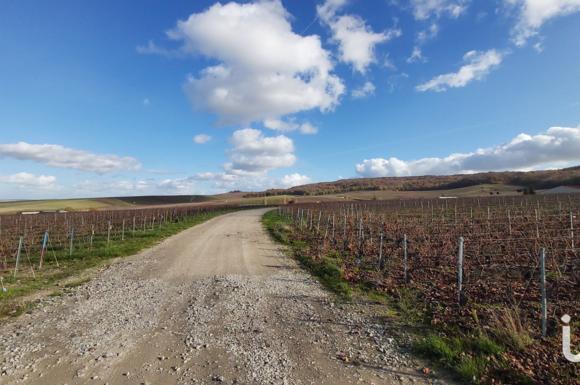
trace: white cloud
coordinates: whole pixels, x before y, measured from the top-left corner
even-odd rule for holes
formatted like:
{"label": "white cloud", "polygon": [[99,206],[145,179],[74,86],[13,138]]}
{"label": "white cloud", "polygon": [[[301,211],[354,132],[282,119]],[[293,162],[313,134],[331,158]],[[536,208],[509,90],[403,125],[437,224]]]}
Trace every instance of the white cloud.
{"label": "white cloud", "polygon": [[233,174],[227,171],[223,172],[209,172],[199,173],[192,177],[192,179],[203,182],[210,182],[210,190],[216,193],[221,193],[234,190],[249,191],[253,191],[264,190],[272,187],[272,179],[265,174],[257,174],[247,175]]}
{"label": "white cloud", "polygon": [[130,180],[85,180],[74,185],[75,192],[80,196],[113,196],[158,194],[183,195],[190,194],[194,194],[195,179],[191,177],[170,179],[158,180],[152,179]]}
{"label": "white cloud", "polygon": [[397,89],[398,89],[401,84],[402,83],[408,79],[409,79],[409,75],[404,72],[400,72],[402,73],[390,75],[387,79],[387,88],[388,92],[393,93]]}
{"label": "white cloud", "polygon": [[0,175],[0,183],[3,183],[15,185],[22,187],[49,188],[55,187],[56,177],[52,176],[40,175],[35,175],[30,173],[24,172],[14,174],[5,176]]}
{"label": "white cloud", "polygon": [[158,55],[163,56],[169,58],[182,56],[182,52],[178,50],[172,50],[161,47],[155,44],[153,41],[149,40],[146,45],[141,45],[136,47],[136,51],[141,54],[147,54]]}
{"label": "white cloud", "polygon": [[512,32],[514,43],[519,46],[523,46],[528,39],[538,34],[539,29],[548,21],[554,18],[571,14],[580,11],[580,0],[503,0],[509,5],[516,6],[518,10],[518,20]]}
{"label": "white cloud", "polygon": [[461,67],[457,72],[440,75],[416,87],[417,90],[422,92],[431,91],[441,92],[451,88],[463,87],[475,80],[481,80],[492,70],[498,67],[501,63],[503,59],[503,54],[493,49],[485,52],[475,51],[470,51],[465,54],[463,59],[466,64]]}
{"label": "white cloud", "polygon": [[449,17],[456,18],[463,14],[467,7],[469,0],[410,0],[411,5],[415,19],[420,20],[425,20],[434,17],[440,17],[447,14]]}
{"label": "white cloud", "polygon": [[294,173],[286,175],[281,178],[277,178],[271,177],[265,174],[249,175],[235,175],[224,172],[213,173],[211,172],[196,174],[192,179],[199,181],[212,183],[211,190],[215,193],[221,193],[227,191],[237,190],[246,191],[261,191],[273,188],[287,188],[300,185],[311,183],[311,178],[305,175]]}
{"label": "white cloud", "polygon": [[439,27],[436,23],[432,23],[426,30],[420,31],[417,35],[417,41],[419,44],[423,44],[428,41],[433,39],[438,35],[439,31]]}
{"label": "white cloud", "polygon": [[227,174],[222,172],[218,173],[208,172],[202,172],[204,173],[199,173],[197,174],[193,177],[195,180],[206,181],[234,182],[236,181],[240,178],[239,177],[238,175],[231,174]]}
{"label": "white cloud", "polygon": [[367,159],[356,165],[356,171],[360,176],[369,177],[427,175],[438,175],[508,170],[527,170],[559,164],[565,166],[580,162],[580,126],[575,128],[563,127],[551,127],[544,133],[536,135],[520,134],[507,143],[489,148],[479,149],[473,152],[452,154],[443,158],[426,158],[410,161],[405,161],[394,157]]}
{"label": "white cloud", "polygon": [[60,145],[50,144],[31,144],[24,142],[19,142],[15,144],[0,144],[0,157],[7,157],[22,160],[28,160],[47,165],[53,167],[75,169],[83,171],[89,171],[101,174],[111,172],[122,171],[126,170],[131,171],[140,169],[141,165],[135,158],[106,154],[96,154],[85,151],[68,148]]}
{"label": "white cloud", "polygon": [[[234,132],[230,140],[232,147],[227,153],[229,157],[229,162],[223,165],[223,172],[205,172],[194,175],[191,179],[199,181],[213,182],[216,191],[233,190],[259,190],[282,185],[281,181],[269,177],[268,172],[274,169],[293,166],[295,160],[293,140],[283,135],[269,137],[264,135],[260,130],[246,128]],[[278,122],[278,124],[286,125],[286,122]]]}
{"label": "white cloud", "polygon": [[509,5],[517,7],[518,15],[518,21],[512,31],[512,36],[514,43],[518,46],[522,46],[526,43],[528,39],[538,34],[539,29],[548,21],[557,17],[568,15],[580,11],[580,0],[503,0]]}
{"label": "white cloud", "polygon": [[357,16],[346,15],[341,16],[330,24],[333,34],[333,40],[338,41],[341,61],[351,64],[359,73],[365,73],[368,66],[372,63],[376,62],[375,51],[375,46],[380,43],[386,42],[390,39],[401,35],[401,31],[397,29],[392,30],[387,33],[382,32],[378,33],[372,31],[361,18]]}
{"label": "white cloud", "polygon": [[322,48],[320,39],[317,35],[301,36],[293,32],[289,15],[279,0],[271,0],[242,4],[232,2],[225,4],[216,3],[203,12],[191,14],[187,20],[181,21],[167,35],[172,39],[182,42],[181,52],[195,55],[200,54],[220,63],[206,68],[197,76],[189,76],[185,89],[196,109],[203,109],[219,115],[222,123],[246,123],[276,118],[306,110],[317,109],[324,111],[332,110],[339,102],[339,98],[344,91],[344,86],[340,78],[332,74],[333,66],[328,52]]}
{"label": "white cloud", "polygon": [[290,132],[297,131],[303,134],[307,134],[309,135],[316,134],[318,131],[317,127],[308,122],[300,124],[296,122],[292,119],[286,121],[277,119],[266,119],[263,123],[265,127],[270,129],[281,132]]}
{"label": "white cloud", "polygon": [[366,81],[362,86],[358,88],[353,90],[351,94],[353,98],[357,99],[364,98],[368,96],[373,95],[375,92],[375,87],[373,83],[369,81]]}
{"label": "white cloud", "polygon": [[158,189],[167,193],[174,194],[193,194],[194,188],[194,180],[188,177],[187,178],[171,179],[165,179],[161,181],[157,184]]}
{"label": "white cloud", "polygon": [[234,132],[231,138],[233,148],[229,151],[230,163],[226,164],[225,168],[228,173],[240,175],[256,174],[260,174],[276,168],[288,167],[293,165],[296,159],[294,152],[293,140],[283,135],[272,137],[265,137],[261,131],[250,128],[246,128]]}
{"label": "white cloud", "polygon": [[339,48],[339,57],[341,61],[352,65],[357,72],[365,73],[368,66],[372,63],[376,62],[375,47],[377,44],[386,42],[402,35],[401,29],[393,28],[383,32],[373,32],[371,29],[361,17],[354,15],[348,15],[336,16],[337,11],[346,4],[346,1],[328,0],[321,5],[317,6],[317,12],[321,20],[330,27],[332,34],[332,40],[338,44]]}
{"label": "white cloud", "polygon": [[304,122],[306,123],[302,123],[299,128],[298,128],[301,133],[304,134],[312,135],[317,133],[318,132],[318,128],[312,124],[308,122]]}
{"label": "white cloud", "polygon": [[193,139],[194,143],[199,144],[204,144],[210,141],[212,137],[206,134],[196,134]]}
{"label": "white cloud", "polygon": [[421,48],[419,46],[415,46],[411,54],[407,59],[407,63],[413,63],[421,61],[425,61],[425,59],[423,56]]}
{"label": "white cloud", "polygon": [[396,71],[397,69],[397,67],[394,62],[391,58],[389,54],[386,54],[383,63],[384,67],[392,71]]}
{"label": "white cloud", "polygon": [[207,172],[199,173],[193,176],[192,179],[204,183],[209,183],[210,190],[215,193],[222,193],[227,191],[238,190],[246,191],[255,190],[263,190],[265,185],[264,181],[269,178],[264,174],[246,175],[234,174],[227,171],[222,172]]}
{"label": "white cloud", "polygon": [[298,186],[310,183],[311,182],[311,178],[305,175],[303,175],[298,173],[294,173],[292,174],[286,175],[281,179],[281,183],[283,187],[289,188],[291,187]]}
{"label": "white cloud", "polygon": [[317,6],[317,13],[320,19],[324,21],[330,20],[334,18],[339,9],[343,8],[347,4],[348,0],[327,0],[322,4]]}

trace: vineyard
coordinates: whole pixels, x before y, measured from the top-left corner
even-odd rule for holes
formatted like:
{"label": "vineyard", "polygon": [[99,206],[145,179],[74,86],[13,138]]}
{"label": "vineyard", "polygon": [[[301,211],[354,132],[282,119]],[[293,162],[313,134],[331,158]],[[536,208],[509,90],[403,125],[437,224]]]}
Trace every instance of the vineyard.
{"label": "vineyard", "polygon": [[31,281],[40,281],[71,265],[83,263],[83,267],[91,266],[100,259],[123,255],[142,248],[148,244],[189,226],[219,214],[237,208],[232,206],[191,206],[122,210],[41,213],[33,215],[0,215],[0,278],[2,285],[0,298],[9,297]]}
{"label": "vineyard", "polygon": [[580,245],[574,234],[580,225],[580,195],[553,196],[503,197],[394,201],[377,201],[307,204],[282,207],[278,212],[293,222],[293,240],[307,245],[305,252],[314,260],[329,258],[340,267],[346,280],[356,284],[363,284],[385,293],[400,294],[402,289],[418,294],[428,309],[430,324],[458,328],[467,333],[484,332],[510,346],[509,358],[514,366],[541,382],[552,376],[578,378],[577,368],[561,357],[560,318],[566,313],[576,320],[580,319]]}

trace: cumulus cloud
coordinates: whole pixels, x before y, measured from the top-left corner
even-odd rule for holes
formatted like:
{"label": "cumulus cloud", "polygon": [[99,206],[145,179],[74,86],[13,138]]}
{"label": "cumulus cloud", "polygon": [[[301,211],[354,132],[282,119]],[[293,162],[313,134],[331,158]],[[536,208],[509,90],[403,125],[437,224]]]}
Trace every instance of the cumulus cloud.
{"label": "cumulus cloud", "polygon": [[560,164],[567,165],[573,162],[580,162],[580,126],[576,127],[551,127],[546,132],[536,135],[520,134],[507,143],[493,147],[480,149],[469,153],[456,153],[443,158],[426,158],[409,161],[401,160],[395,157],[367,159],[356,165],[356,171],[360,176],[369,177],[426,175],[438,175],[508,170],[527,170],[542,167],[548,167],[553,164]]}
{"label": "cumulus cloud", "polygon": [[226,191],[239,190],[245,191],[258,190],[262,190],[272,186],[267,184],[270,179],[266,174],[244,175],[231,173],[227,171],[221,172],[206,172],[195,174],[191,179],[202,182],[210,182],[211,190],[216,193],[222,193]]}
{"label": "cumulus cloud", "polygon": [[481,80],[492,70],[498,67],[501,63],[503,59],[503,54],[494,49],[485,52],[477,51],[470,51],[465,54],[463,59],[466,64],[461,67],[457,72],[440,75],[432,79],[425,83],[419,85],[415,88],[420,92],[431,91],[441,92],[451,88],[463,87],[475,80]]}
{"label": "cumulus cloud", "polygon": [[74,185],[74,189],[79,195],[86,196],[103,196],[145,194],[168,194],[172,195],[181,194],[194,194],[195,178],[191,177],[158,180],[152,179],[128,180],[85,180]]}
{"label": "cumulus cloud", "polygon": [[261,174],[251,175],[253,176],[246,175],[234,174],[227,171],[223,171],[221,172],[204,172],[196,174],[192,177],[193,180],[208,184],[209,182],[210,190],[216,193],[222,193],[227,191],[238,190],[247,191],[252,190],[255,188],[261,190],[263,181],[267,179],[266,175]]}
{"label": "cumulus cloud", "polygon": [[215,173],[213,172],[202,172],[204,173],[199,173],[192,177],[193,179],[203,181],[211,181],[230,182],[234,182],[239,179],[239,175],[229,174],[222,172]]}
{"label": "cumulus cloud", "polygon": [[376,62],[375,47],[377,44],[385,42],[401,35],[401,29],[392,29],[386,32],[375,33],[368,27],[363,19],[357,16],[348,15],[344,15],[331,22],[330,27],[333,33],[333,39],[338,42],[341,61],[351,64],[355,70],[361,73],[365,73],[370,64]]}
{"label": "cumulus cloud", "polygon": [[444,15],[454,18],[456,18],[463,14],[466,9],[469,2],[468,0],[411,0],[410,4],[412,8],[415,19],[420,20],[425,20],[434,17],[440,17]]}
{"label": "cumulus cloud", "polygon": [[218,115],[222,123],[238,124],[277,118],[290,114],[313,109],[328,111],[335,107],[344,91],[344,86],[340,78],[332,73],[333,67],[329,54],[322,46],[317,35],[303,36],[293,33],[289,15],[279,0],[270,0],[243,4],[231,2],[226,4],[216,3],[203,12],[191,14],[187,20],[179,21],[176,27],[168,32],[168,37],[182,43],[181,51],[188,54],[204,56],[218,63],[202,70],[197,76],[190,75],[184,87],[195,108],[205,110]]}
{"label": "cumulus cloud", "polygon": [[305,175],[304,175],[297,173],[292,173],[294,174],[285,175],[280,181],[282,186],[288,188],[302,185],[307,184],[311,182],[311,178]]}
{"label": "cumulus cloud", "polygon": [[295,122],[295,120],[291,119],[285,121],[278,119],[266,119],[263,123],[265,127],[275,131],[284,132],[290,132],[297,131],[303,134],[309,135],[316,134],[318,131],[317,127],[308,122],[300,123]]}
{"label": "cumulus cloud", "polygon": [[[223,172],[205,172],[194,175],[192,179],[197,181],[212,182],[216,191],[233,190],[257,190],[285,185],[282,181],[269,176],[268,172],[274,169],[292,166],[296,160],[293,141],[284,135],[272,136],[265,136],[260,130],[249,128],[234,131],[230,141],[233,147],[227,153],[230,161],[223,165]],[[277,122],[277,124],[286,124],[286,122]]]}
{"label": "cumulus cloud", "polygon": [[234,132],[231,138],[233,148],[228,151],[230,160],[225,166],[226,171],[232,174],[244,175],[264,173],[275,168],[288,167],[293,165],[296,159],[294,152],[293,140],[283,135],[272,137],[265,137],[261,131],[250,128],[246,128]]}
{"label": "cumulus cloud", "polygon": [[193,139],[194,143],[199,144],[204,144],[210,141],[212,137],[206,134],[196,134]]}
{"label": "cumulus cloud", "polygon": [[190,177],[185,178],[169,179],[165,179],[158,182],[156,186],[161,191],[172,194],[192,194],[194,189],[194,179]]}
{"label": "cumulus cloud", "polygon": [[308,122],[307,122],[300,124],[300,126],[298,128],[299,132],[303,133],[301,134],[311,135],[315,134],[318,132],[318,128],[312,124]]}
{"label": "cumulus cloud", "polygon": [[353,98],[358,99],[364,98],[374,94],[375,90],[375,87],[373,83],[369,81],[366,81],[362,86],[358,88],[353,90],[351,94]]}
{"label": "cumulus cloud", "polygon": [[317,6],[317,13],[319,18],[324,21],[329,20],[335,17],[336,13],[347,4],[348,0],[327,0],[321,4]]}
{"label": "cumulus cloud", "polygon": [[104,154],[96,154],[85,151],[68,148],[60,145],[50,144],[31,144],[24,142],[20,142],[13,144],[0,144],[0,157],[5,157],[23,160],[28,160],[54,167],[74,169],[93,172],[100,174],[119,171],[131,171],[140,169],[141,165],[139,161],[131,157],[121,157],[116,155]]}
{"label": "cumulus cloud", "polygon": [[580,0],[503,0],[509,5],[517,7],[518,15],[518,20],[512,32],[514,43],[519,46],[523,46],[528,39],[538,34],[539,29],[548,21],[554,18],[574,13],[580,11]]}
{"label": "cumulus cloud", "polygon": [[215,173],[209,172],[197,174],[191,178],[197,181],[210,182],[214,192],[219,193],[226,191],[238,190],[245,191],[260,191],[272,188],[287,188],[307,184],[311,182],[311,177],[297,173],[288,174],[280,178],[269,176],[265,174],[250,175],[236,175],[225,172],[219,172]]}
{"label": "cumulus cloud", "polygon": [[328,0],[321,5],[317,6],[317,11],[319,18],[332,30],[332,40],[338,44],[339,50],[339,57],[341,61],[352,65],[357,72],[365,73],[368,66],[372,63],[376,62],[375,48],[379,43],[383,43],[402,35],[401,29],[393,28],[383,32],[374,32],[359,15],[347,15],[337,16],[336,13],[340,8],[346,4],[346,1],[336,0]]}
{"label": "cumulus cloud", "polygon": [[0,183],[10,184],[15,185],[22,187],[49,188],[55,187],[56,177],[52,176],[41,175],[37,175],[25,172],[21,172],[16,174],[8,175],[4,176],[0,175]]}

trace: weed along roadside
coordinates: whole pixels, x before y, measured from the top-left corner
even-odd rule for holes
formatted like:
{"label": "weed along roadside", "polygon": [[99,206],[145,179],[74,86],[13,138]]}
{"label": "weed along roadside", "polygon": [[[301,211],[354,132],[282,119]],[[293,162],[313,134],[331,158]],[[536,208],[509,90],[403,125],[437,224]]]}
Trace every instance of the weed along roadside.
{"label": "weed along roadside", "polygon": [[274,240],[288,247],[288,252],[315,276],[316,276],[325,287],[337,295],[339,299],[348,300],[352,297],[352,291],[341,270],[337,264],[337,260],[329,256],[316,260],[307,256],[305,250],[309,245],[303,242],[293,239],[292,234],[291,222],[284,217],[280,215],[274,210],[266,213],[263,217],[263,223],[265,227]]}
{"label": "weed along roadside", "polygon": [[[508,307],[495,309],[493,322],[483,323],[478,317],[479,313],[476,308],[461,312],[477,327],[466,327],[460,317],[456,322],[451,318],[444,322],[436,315],[456,310],[435,308],[437,304],[429,300],[429,296],[417,285],[400,284],[395,286],[385,286],[375,275],[377,267],[369,268],[356,263],[356,257],[350,254],[346,247],[343,252],[327,251],[319,245],[325,240],[332,244],[331,236],[335,231],[343,233],[342,226],[335,229],[332,215],[327,221],[325,231],[318,214],[298,214],[298,223],[282,209],[267,212],[263,218],[264,226],[275,240],[285,245],[289,253],[314,275],[330,290],[345,301],[362,299],[381,303],[384,307],[384,322],[388,323],[393,333],[404,335],[402,348],[407,349],[427,361],[425,371],[428,375],[432,368],[451,374],[457,381],[475,384],[539,384],[547,382],[538,379],[533,370],[537,362],[516,360],[533,346],[537,349],[547,340],[533,336],[525,326],[523,313]],[[551,374],[559,380],[550,382],[557,384],[576,384],[578,376],[577,368],[571,364]],[[392,257],[392,251],[377,256],[381,270],[383,261]],[[402,261],[406,261],[406,241],[401,245]],[[359,230],[358,222],[344,232]],[[383,238],[374,234],[382,249]],[[401,267],[401,276],[407,272],[406,264]],[[314,230],[307,236],[303,236],[310,226]],[[543,370],[558,370],[555,365]]]}
{"label": "weed along roadside", "polygon": [[[69,226],[55,226],[51,229],[35,235],[30,230],[27,236],[29,242],[25,243],[19,240],[17,252],[13,261],[5,259],[0,276],[2,287],[0,294],[0,317],[9,316],[16,316],[31,309],[34,305],[37,296],[43,293],[52,296],[61,295],[69,289],[87,282],[93,269],[102,267],[111,262],[116,258],[130,256],[154,245],[177,233],[221,215],[240,209],[232,207],[214,207],[210,209],[196,210],[179,215],[175,214],[171,220],[168,215],[165,220],[146,219],[140,220],[143,225],[137,227],[135,217],[139,211],[135,210],[135,214],[119,220],[115,225],[109,219],[101,232],[95,231],[97,224],[88,222],[88,217],[80,215],[70,222],[83,224],[84,233],[79,231],[76,236],[69,230],[62,234],[62,229]],[[8,229],[5,219],[4,224],[5,236]],[[48,234],[55,238],[47,242]],[[17,233],[17,229],[12,230]]]}

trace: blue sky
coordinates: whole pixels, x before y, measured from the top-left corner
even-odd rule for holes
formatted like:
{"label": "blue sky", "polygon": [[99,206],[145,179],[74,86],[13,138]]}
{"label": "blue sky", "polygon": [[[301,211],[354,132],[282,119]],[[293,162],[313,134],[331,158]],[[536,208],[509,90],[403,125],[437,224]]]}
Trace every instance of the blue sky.
{"label": "blue sky", "polygon": [[204,1],[98,1],[3,1],[0,14],[0,199],[166,194],[215,193],[237,189],[256,190],[350,177],[443,174],[497,170],[527,170],[580,164],[580,0],[368,0],[222,2]]}

